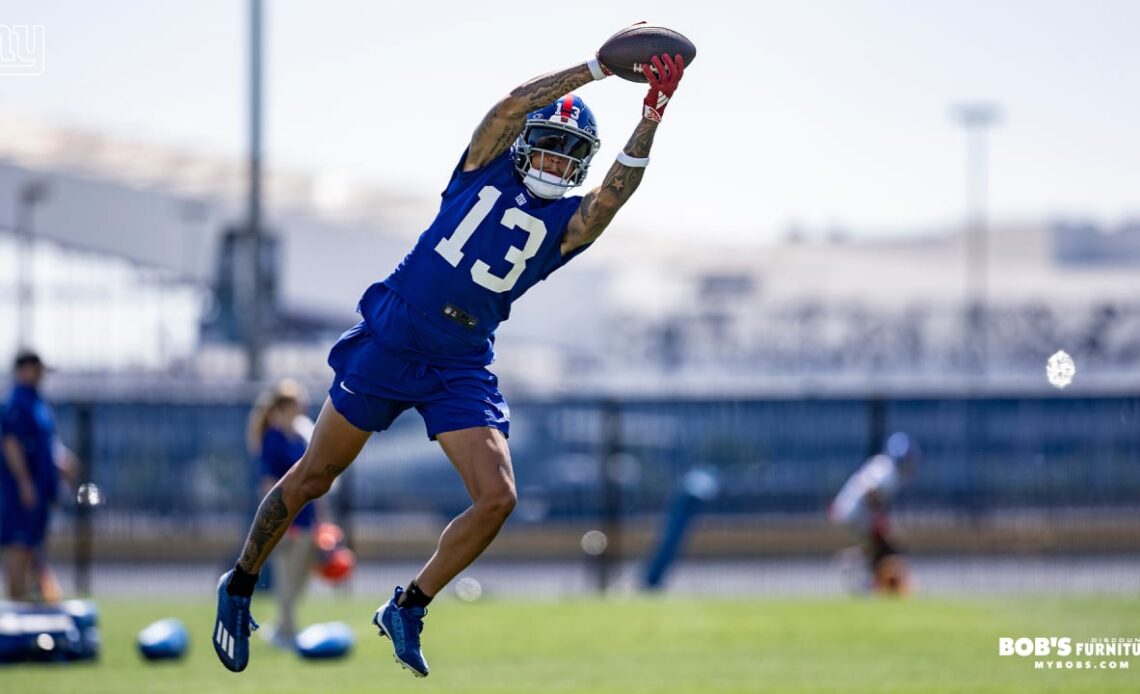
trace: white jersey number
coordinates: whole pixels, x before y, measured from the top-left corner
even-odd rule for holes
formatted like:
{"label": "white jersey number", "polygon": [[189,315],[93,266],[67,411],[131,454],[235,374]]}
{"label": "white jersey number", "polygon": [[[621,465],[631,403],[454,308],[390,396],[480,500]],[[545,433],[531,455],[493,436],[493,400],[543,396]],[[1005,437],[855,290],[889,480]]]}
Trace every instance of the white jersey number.
{"label": "white jersey number", "polygon": [[[510,245],[504,258],[514,265],[505,276],[500,277],[492,273],[488,264],[482,260],[476,260],[470,271],[473,281],[485,288],[498,293],[508,292],[513,288],[524,271],[527,262],[537,254],[548,232],[543,221],[524,212],[518,208],[509,208],[504,213],[500,223],[505,227],[522,229],[528,236],[523,249]],[[478,227],[490,213],[502,192],[492,186],[484,186],[480,192],[478,201],[462,220],[452,235],[441,239],[434,248],[452,267],[458,267],[464,256],[462,249]]]}

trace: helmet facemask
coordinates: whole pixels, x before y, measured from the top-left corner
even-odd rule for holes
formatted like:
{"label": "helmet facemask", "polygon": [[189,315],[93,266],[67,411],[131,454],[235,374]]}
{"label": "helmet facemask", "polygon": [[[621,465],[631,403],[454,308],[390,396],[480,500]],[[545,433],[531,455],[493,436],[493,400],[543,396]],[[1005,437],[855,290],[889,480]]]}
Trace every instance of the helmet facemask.
{"label": "helmet facemask", "polygon": [[[565,120],[556,114],[548,120],[544,119],[541,112],[530,116],[515,146],[515,167],[528,189],[537,196],[546,199],[559,199],[571,188],[582,184],[585,180],[589,165],[600,144],[597,136],[578,127],[576,121],[559,122]],[[569,164],[558,174],[546,172],[543,165],[545,156],[556,156]],[[533,157],[537,154],[539,158],[537,167]]]}

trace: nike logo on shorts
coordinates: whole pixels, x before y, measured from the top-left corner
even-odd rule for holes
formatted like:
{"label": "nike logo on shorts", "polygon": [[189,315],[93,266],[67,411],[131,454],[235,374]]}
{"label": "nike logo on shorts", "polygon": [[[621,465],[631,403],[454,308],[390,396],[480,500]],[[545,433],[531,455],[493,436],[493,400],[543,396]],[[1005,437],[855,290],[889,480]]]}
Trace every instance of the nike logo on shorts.
{"label": "nike logo on shorts", "polygon": [[347,387],[344,381],[342,380],[339,385],[341,389],[351,394],[355,395],[358,393],[356,393]]}

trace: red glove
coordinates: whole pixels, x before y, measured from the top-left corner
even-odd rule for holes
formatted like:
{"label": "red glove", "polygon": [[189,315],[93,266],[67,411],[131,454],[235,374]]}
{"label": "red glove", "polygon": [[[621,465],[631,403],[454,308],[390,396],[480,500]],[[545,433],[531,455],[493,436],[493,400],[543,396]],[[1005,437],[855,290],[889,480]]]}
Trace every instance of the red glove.
{"label": "red glove", "polygon": [[660,122],[666,106],[682,78],[684,69],[684,61],[681,55],[672,57],[667,54],[651,57],[652,68],[648,65],[643,64],[641,68],[649,83],[650,89],[644,101],[643,117]]}

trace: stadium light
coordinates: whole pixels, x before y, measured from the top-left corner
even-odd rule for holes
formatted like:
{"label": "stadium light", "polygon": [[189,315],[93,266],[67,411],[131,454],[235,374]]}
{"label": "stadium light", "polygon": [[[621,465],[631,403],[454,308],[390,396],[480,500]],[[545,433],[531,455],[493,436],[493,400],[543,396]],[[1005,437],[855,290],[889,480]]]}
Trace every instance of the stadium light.
{"label": "stadium light", "polygon": [[967,164],[966,173],[967,195],[967,221],[964,235],[966,268],[967,320],[967,344],[974,356],[972,367],[977,375],[984,376],[987,370],[988,354],[987,276],[988,272],[987,231],[987,198],[988,172],[986,130],[1000,121],[1001,111],[997,105],[985,102],[971,102],[952,106],[952,115],[965,128],[967,135]]}
{"label": "stadium light", "polygon": [[265,272],[263,260],[262,203],[262,44],[263,16],[261,0],[249,0],[249,140],[248,161],[247,238],[251,241],[250,263],[251,282],[249,295],[238,305],[245,309],[245,342],[247,358],[247,380],[258,381],[264,376],[263,359],[265,340],[263,333],[264,324],[262,303],[266,299],[263,287]]}
{"label": "stadium light", "polygon": [[23,184],[19,189],[17,197],[16,235],[18,240],[17,261],[17,350],[31,348],[34,340],[33,329],[34,277],[33,261],[34,255],[34,233],[33,214],[35,206],[48,198],[49,188],[44,180],[32,180]]}

